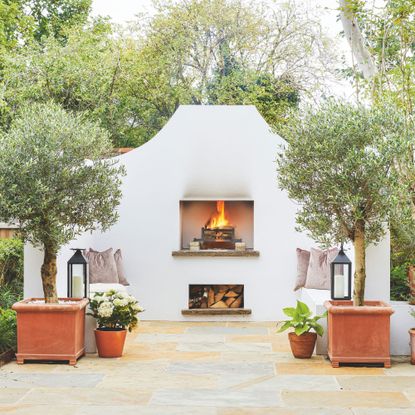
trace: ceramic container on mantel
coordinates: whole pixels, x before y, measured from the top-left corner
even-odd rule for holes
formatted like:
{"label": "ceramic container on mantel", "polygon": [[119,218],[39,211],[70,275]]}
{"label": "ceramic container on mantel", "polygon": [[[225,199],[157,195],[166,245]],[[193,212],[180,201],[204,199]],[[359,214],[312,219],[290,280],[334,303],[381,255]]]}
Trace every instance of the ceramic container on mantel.
{"label": "ceramic container on mantel", "polygon": [[328,312],[328,354],[333,367],[339,367],[339,363],[378,363],[383,364],[385,368],[391,367],[390,352],[390,317],[394,311],[387,303],[380,301],[365,301],[364,306],[353,306],[352,301],[341,300],[325,301],[325,306]]}
{"label": "ceramic container on mantel", "polygon": [[44,299],[36,298],[30,298],[14,304],[12,308],[17,312],[17,349],[16,358],[18,364],[23,364],[25,360],[60,361],[68,361],[70,365],[75,365],[78,358],[85,354],[84,332],[85,328],[85,310],[89,299],[71,298],[62,298],[58,300],[69,303],[48,304],[35,302]]}

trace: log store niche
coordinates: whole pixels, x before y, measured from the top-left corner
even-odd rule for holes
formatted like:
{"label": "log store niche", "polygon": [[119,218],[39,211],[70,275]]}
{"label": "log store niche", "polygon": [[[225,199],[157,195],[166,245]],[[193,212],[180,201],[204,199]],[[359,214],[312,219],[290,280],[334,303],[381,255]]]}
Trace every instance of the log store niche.
{"label": "log store niche", "polygon": [[195,309],[244,309],[244,285],[203,285],[191,284],[189,287],[189,303],[188,305],[190,310]]}
{"label": "log store niche", "polygon": [[254,209],[254,202],[246,200],[199,200],[195,201],[180,201],[181,227],[181,250],[198,251],[213,251],[217,250],[236,251],[248,251],[253,249],[254,238],[253,231]]}

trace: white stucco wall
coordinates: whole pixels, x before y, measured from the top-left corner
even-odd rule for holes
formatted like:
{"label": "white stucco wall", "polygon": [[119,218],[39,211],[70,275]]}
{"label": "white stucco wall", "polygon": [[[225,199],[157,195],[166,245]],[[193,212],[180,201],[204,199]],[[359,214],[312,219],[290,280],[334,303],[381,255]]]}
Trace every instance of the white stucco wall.
{"label": "white stucco wall", "polygon": [[[184,320],[180,310],[187,308],[188,284],[245,284],[245,308],[252,308],[251,320],[275,320],[282,317],[281,308],[294,303],[296,297],[292,289],[296,273],[296,247],[308,248],[314,245],[306,236],[295,231],[295,217],[296,207],[277,186],[275,159],[281,138],[271,133],[269,127],[253,106],[181,106],[162,130],[150,141],[141,147],[119,157],[128,170],[123,185],[123,199],[119,209],[120,221],[104,234],[86,235],[70,244],[71,247],[92,247],[101,251],[110,247],[122,249],[127,277],[131,283],[130,292],[138,298],[146,310],[142,319]],[[179,200],[198,200],[196,199],[254,200],[254,248],[260,251],[259,258],[173,258],[171,252],[180,248]],[[368,292],[389,299],[389,249],[386,243],[372,255],[368,252],[369,261],[380,265],[368,277]],[[25,249],[25,296],[39,295],[41,291],[39,272],[41,255],[29,247]],[[66,262],[71,254],[66,246],[61,250],[58,260],[58,295],[66,295]]]}

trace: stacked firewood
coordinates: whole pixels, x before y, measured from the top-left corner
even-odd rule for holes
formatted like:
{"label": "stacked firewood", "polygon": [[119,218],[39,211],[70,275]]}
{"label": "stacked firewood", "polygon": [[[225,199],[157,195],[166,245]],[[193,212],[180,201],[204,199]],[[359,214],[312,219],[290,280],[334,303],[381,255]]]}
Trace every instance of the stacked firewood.
{"label": "stacked firewood", "polygon": [[193,285],[190,287],[189,306],[190,309],[195,308],[244,308],[243,299],[243,285]]}

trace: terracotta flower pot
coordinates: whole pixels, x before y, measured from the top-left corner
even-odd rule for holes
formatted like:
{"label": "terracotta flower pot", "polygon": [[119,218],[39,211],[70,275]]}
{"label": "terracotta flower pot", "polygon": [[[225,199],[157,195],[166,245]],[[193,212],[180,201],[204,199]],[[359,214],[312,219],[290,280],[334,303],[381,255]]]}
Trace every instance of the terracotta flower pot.
{"label": "terracotta flower pot", "polygon": [[16,358],[18,364],[23,364],[25,360],[38,360],[69,361],[69,364],[75,365],[78,358],[85,354],[84,334],[85,328],[85,309],[88,303],[88,299],[73,299],[61,298],[60,301],[70,301],[70,303],[56,304],[32,303],[35,301],[44,300],[39,298],[31,298],[15,303],[12,308],[17,312],[17,349]]}
{"label": "terracotta flower pot", "polygon": [[411,364],[414,365],[415,365],[415,328],[413,328],[409,330],[410,337],[411,355]]}
{"label": "terracotta flower pot", "polygon": [[364,306],[353,306],[352,301],[345,301],[326,301],[325,306],[328,311],[328,354],[333,367],[339,367],[339,363],[383,363],[386,368],[391,366],[390,355],[390,316],[394,312],[389,305],[381,301],[365,301]]}
{"label": "terracotta flower pot", "polygon": [[95,338],[99,356],[105,358],[109,358],[120,357],[122,356],[127,330],[125,329],[112,330],[110,329],[95,329]]}
{"label": "terracotta flower pot", "polygon": [[294,333],[288,333],[291,349],[294,357],[303,359],[304,358],[311,358],[313,353],[316,341],[317,334],[312,332],[308,332],[298,336]]}

